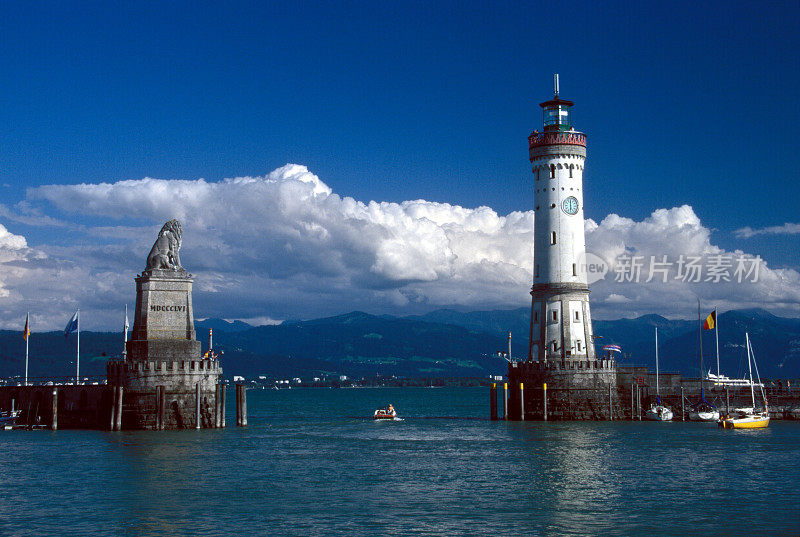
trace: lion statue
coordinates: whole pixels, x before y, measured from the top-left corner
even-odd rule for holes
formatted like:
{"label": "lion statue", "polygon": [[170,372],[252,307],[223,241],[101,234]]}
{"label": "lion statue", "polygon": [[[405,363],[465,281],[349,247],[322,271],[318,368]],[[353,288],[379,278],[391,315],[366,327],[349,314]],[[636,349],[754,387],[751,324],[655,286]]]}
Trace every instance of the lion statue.
{"label": "lion statue", "polygon": [[164,224],[147,258],[147,265],[146,270],[161,269],[182,270],[179,255],[182,239],[182,226],[178,220],[174,219]]}

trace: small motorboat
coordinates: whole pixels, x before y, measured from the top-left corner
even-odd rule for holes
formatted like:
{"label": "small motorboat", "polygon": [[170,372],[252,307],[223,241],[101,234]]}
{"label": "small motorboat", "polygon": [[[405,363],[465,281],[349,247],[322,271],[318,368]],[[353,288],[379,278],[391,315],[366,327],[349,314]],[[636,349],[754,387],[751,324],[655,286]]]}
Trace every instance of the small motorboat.
{"label": "small motorboat", "polygon": [[391,404],[389,404],[388,407],[376,410],[374,414],[374,420],[393,420],[397,417],[397,413]]}

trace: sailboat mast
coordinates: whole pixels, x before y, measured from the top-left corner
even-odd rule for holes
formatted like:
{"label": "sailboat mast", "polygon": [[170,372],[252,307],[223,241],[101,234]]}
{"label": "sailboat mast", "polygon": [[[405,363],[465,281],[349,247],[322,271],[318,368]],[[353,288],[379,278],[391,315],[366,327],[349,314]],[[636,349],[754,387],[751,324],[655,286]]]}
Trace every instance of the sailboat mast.
{"label": "sailboat mast", "polygon": [[717,372],[718,378],[720,375],[719,352],[718,326],[719,322],[719,317],[716,305],[714,311],[715,330],[716,350]]}
{"label": "sailboat mast", "polygon": [[768,405],[765,392],[765,388],[763,384],[760,379],[760,375],[758,369],[757,362],[755,358],[755,354],[752,348],[752,344],[750,344],[750,348],[753,364],[754,369],[755,367],[757,381],[759,384],[762,397],[764,404],[765,412],[768,412]]}
{"label": "sailboat mast", "polygon": [[746,331],[746,345],[748,362],[749,380],[750,380],[751,396],[753,412],[755,411],[755,403],[753,383],[752,377],[751,358],[750,348],[749,337],[748,333]]}
{"label": "sailboat mast", "polygon": [[657,327],[655,327],[655,348],[656,370],[657,397],[660,395],[659,374],[658,348],[658,334]]}
{"label": "sailboat mast", "polygon": [[79,374],[80,368],[80,321],[79,308],[77,314],[77,341],[76,364],[76,385],[80,384]]}

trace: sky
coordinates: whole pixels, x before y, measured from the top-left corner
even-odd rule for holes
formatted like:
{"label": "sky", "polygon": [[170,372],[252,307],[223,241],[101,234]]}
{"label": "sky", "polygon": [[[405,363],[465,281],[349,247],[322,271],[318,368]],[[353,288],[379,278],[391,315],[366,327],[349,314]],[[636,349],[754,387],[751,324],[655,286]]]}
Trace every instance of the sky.
{"label": "sky", "polygon": [[[447,307],[465,310],[514,308],[529,304],[532,266],[533,192],[526,137],[542,123],[539,103],[552,97],[552,73],[560,73],[561,96],[574,101],[573,125],[588,136],[584,187],[587,251],[606,261],[608,274],[592,284],[592,310],[596,318],[632,317],[648,313],[690,319],[698,298],[723,310],[760,306],[779,315],[800,317],[800,231],[797,132],[800,121],[800,8],[797,2],[575,2],[517,2],[89,3],[2,3],[0,14],[0,328],[20,329],[27,311],[39,329],[58,329],[80,307],[83,329],[111,329],[120,325],[122,305],[135,303],[134,281],[163,222],[175,217],[184,223],[183,265],[195,276],[195,316],[240,319],[256,324],[321,317],[355,310],[402,315]],[[705,271],[697,282],[679,263],[698,257]],[[654,259],[671,263],[667,281],[648,273]],[[644,266],[642,280],[624,263],[640,258]],[[735,271],[759,258],[757,274]]]}

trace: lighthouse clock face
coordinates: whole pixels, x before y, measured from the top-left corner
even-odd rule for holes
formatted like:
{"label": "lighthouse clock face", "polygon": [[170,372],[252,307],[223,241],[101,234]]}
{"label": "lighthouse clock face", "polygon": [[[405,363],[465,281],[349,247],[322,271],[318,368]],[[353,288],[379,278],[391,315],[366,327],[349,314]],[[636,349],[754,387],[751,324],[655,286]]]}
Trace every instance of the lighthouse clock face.
{"label": "lighthouse clock face", "polygon": [[569,215],[575,215],[578,211],[578,201],[575,197],[571,196],[564,199],[562,204],[562,208],[565,213]]}

